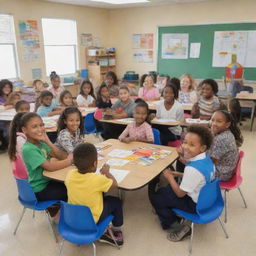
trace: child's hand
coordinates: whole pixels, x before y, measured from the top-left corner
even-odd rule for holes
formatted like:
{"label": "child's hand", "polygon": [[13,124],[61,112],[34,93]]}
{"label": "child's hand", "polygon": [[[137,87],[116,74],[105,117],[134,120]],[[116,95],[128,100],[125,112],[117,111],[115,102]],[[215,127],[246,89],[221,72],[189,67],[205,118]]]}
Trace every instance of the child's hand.
{"label": "child's hand", "polygon": [[70,162],[71,166],[73,163],[73,153],[69,153],[71,154],[68,154],[67,159],[71,161]]}
{"label": "child's hand", "polygon": [[171,174],[175,177],[183,177],[183,173],[175,171],[171,171]]}
{"label": "child's hand", "polygon": [[122,141],[120,142],[129,143],[132,141],[130,137],[126,137],[120,140]]}
{"label": "child's hand", "polygon": [[43,142],[47,143],[51,141],[50,140],[49,137],[48,137],[46,132],[44,130],[44,133],[42,135],[40,140]]}
{"label": "child's hand", "polygon": [[186,165],[188,163],[188,159],[182,156],[180,156],[179,159],[180,162]]}
{"label": "child's hand", "polygon": [[109,173],[110,166],[108,164],[104,164],[100,170],[100,173],[107,176]]}
{"label": "child's hand", "polygon": [[174,177],[174,175],[173,175],[171,170],[168,168],[163,171],[163,175],[168,181],[168,178],[172,177],[170,176]]}

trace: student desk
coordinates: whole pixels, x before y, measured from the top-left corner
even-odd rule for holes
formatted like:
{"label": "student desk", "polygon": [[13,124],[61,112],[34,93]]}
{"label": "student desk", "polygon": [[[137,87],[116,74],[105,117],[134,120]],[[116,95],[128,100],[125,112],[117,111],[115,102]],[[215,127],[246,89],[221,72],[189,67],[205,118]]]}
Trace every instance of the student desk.
{"label": "student desk", "polygon": [[[175,148],[164,146],[155,145],[139,142],[132,142],[128,144],[120,142],[119,140],[114,139],[110,139],[98,144],[99,145],[112,145],[104,149],[104,147],[101,151],[101,155],[105,158],[98,161],[98,167],[101,167],[109,158],[108,153],[115,149],[131,150],[141,147],[151,146],[165,150],[171,151],[171,154],[162,159],[155,160],[151,165],[147,165],[129,164],[129,163],[123,166],[113,166],[113,168],[123,170],[128,170],[130,171],[121,183],[118,184],[118,188],[126,190],[134,190],[142,188],[146,185],[166,168],[171,164],[178,158],[178,154]],[[46,171],[43,172],[43,175],[48,178],[60,181],[64,181],[66,176],[69,171],[75,168],[73,165],[64,169],[52,172]]]}
{"label": "student desk", "polygon": [[250,127],[250,131],[252,131],[254,119],[255,114],[256,102],[256,93],[250,93],[248,94],[242,94],[242,95],[240,94],[236,96],[236,100],[237,99],[240,101],[249,101],[253,102],[253,105],[251,113]]}

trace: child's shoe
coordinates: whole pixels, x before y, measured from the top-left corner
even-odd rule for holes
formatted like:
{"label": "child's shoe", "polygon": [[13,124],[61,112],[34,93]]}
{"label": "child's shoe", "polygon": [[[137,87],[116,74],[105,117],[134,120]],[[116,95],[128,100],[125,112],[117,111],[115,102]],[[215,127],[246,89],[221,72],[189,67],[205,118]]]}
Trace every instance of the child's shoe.
{"label": "child's shoe", "polygon": [[171,241],[176,242],[180,241],[186,237],[190,235],[191,235],[191,229],[188,225],[184,225],[183,223],[183,226],[176,230],[171,231],[167,236],[167,239]]}
{"label": "child's shoe", "polygon": [[[116,246],[116,244],[119,246],[123,245],[123,240],[118,240],[115,236],[114,234],[114,240],[111,236],[108,230],[100,237],[99,242],[107,243],[113,246]],[[117,232],[121,232],[121,233],[123,232],[119,231]]]}
{"label": "child's shoe", "polygon": [[113,233],[116,239],[117,243],[119,246],[123,245],[123,234],[121,230],[113,230]]}

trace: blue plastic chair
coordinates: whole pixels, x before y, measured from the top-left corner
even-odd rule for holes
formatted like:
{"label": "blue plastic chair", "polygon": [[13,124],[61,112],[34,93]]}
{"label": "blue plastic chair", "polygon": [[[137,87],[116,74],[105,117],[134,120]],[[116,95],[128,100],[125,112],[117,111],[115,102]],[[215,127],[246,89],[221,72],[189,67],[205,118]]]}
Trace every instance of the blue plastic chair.
{"label": "blue plastic chair", "polygon": [[161,145],[160,132],[158,129],[154,128],[152,128],[154,137],[154,144],[157,145]]}
{"label": "blue plastic chair", "polygon": [[[110,215],[104,219],[104,220],[97,224],[95,222],[89,207],[80,205],[75,205],[71,204],[61,201],[61,205],[60,216],[58,227],[58,231],[63,238],[60,247],[59,255],[61,255],[64,242],[66,240],[73,243],[81,245],[82,244],[92,244],[93,248],[94,256],[96,255],[96,247],[94,241],[98,240],[101,237],[111,221],[112,221],[113,217],[114,216]],[[109,233],[113,236],[112,232]],[[115,245],[119,248],[117,244]]]}
{"label": "blue plastic chair", "polygon": [[183,211],[179,209],[173,209],[174,212],[182,217],[191,221],[192,222],[191,227],[191,235],[189,247],[189,252],[191,255],[192,249],[192,244],[194,228],[194,223],[203,224],[209,223],[214,221],[214,220],[218,219],[225,234],[228,239],[228,235],[226,231],[223,223],[220,218],[222,212],[224,207],[224,202],[222,196],[218,179],[216,179],[213,181],[205,184],[203,188],[201,189],[196,207],[196,213],[191,213]]}
{"label": "blue plastic chair", "polygon": [[20,202],[24,207],[20,218],[17,224],[13,234],[16,235],[16,233],[20,224],[25,213],[26,209],[31,209],[35,211],[45,211],[48,220],[53,233],[55,237],[56,242],[58,242],[57,237],[55,233],[51,222],[51,218],[46,210],[49,207],[59,202],[58,200],[40,201],[38,201],[33,190],[28,182],[28,180],[24,179],[16,179],[17,186],[18,190],[18,199]]}
{"label": "blue plastic chair", "polygon": [[91,113],[87,114],[84,118],[84,133],[87,134],[94,134],[101,133],[101,131],[98,131],[95,125],[94,117],[94,113]]}

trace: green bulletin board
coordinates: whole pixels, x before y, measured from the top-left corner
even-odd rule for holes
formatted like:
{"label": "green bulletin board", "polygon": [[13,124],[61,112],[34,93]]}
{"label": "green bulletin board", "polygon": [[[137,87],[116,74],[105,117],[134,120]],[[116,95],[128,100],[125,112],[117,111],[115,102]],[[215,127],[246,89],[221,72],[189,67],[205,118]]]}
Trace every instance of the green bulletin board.
{"label": "green bulletin board", "polygon": [[[209,78],[220,79],[224,76],[225,72],[225,67],[212,67],[213,48],[214,38],[214,31],[228,31],[251,30],[256,30],[256,23],[234,23],[232,24],[221,24],[199,25],[178,26],[160,27],[158,29],[158,48],[157,71],[161,74],[167,74],[171,76],[179,77],[185,73],[190,73],[195,78]],[[190,43],[201,43],[200,58],[189,58],[189,54],[187,59],[161,59],[162,45],[162,34],[166,33],[189,33],[189,49],[190,47]],[[244,75],[244,79],[249,80],[256,80],[256,68],[245,68]],[[256,44],[255,46],[255,52],[256,50]]]}

